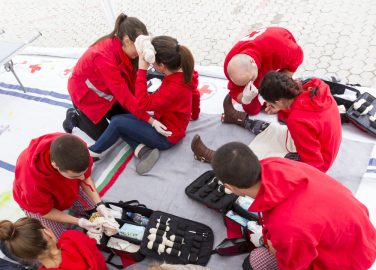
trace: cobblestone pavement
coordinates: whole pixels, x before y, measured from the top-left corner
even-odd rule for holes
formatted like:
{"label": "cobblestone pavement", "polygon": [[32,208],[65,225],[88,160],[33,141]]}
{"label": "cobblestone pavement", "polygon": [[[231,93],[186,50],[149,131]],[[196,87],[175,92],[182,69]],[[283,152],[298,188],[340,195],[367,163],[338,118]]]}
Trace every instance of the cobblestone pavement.
{"label": "cobblestone pavement", "polygon": [[[115,14],[122,12],[140,18],[154,35],[167,34],[178,38],[179,42],[190,47],[198,64],[222,66],[226,53],[235,41],[252,30],[262,26],[279,25],[289,29],[303,48],[305,55],[304,62],[298,71],[298,75],[310,73],[318,75],[329,74],[337,74],[347,82],[376,87],[376,1],[372,0],[263,0],[216,0],[212,1],[202,0],[165,0],[161,1],[143,0],[136,1],[112,0]],[[1,11],[0,28],[6,31],[0,40],[29,39],[38,29],[44,35],[32,44],[35,46],[52,47],[87,47],[100,36],[112,30],[107,20],[100,0],[68,0],[60,1],[38,0],[0,0]]]}

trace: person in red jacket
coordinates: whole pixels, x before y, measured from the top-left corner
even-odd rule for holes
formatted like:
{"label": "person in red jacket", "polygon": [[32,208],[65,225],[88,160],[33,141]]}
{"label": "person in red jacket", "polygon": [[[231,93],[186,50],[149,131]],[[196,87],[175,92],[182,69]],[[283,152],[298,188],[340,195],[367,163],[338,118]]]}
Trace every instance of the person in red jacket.
{"label": "person in red jacket", "polygon": [[79,59],[68,81],[68,90],[75,108],[68,109],[63,125],[64,130],[70,134],[75,125],[96,141],[108,126],[108,121],[115,115],[129,112],[146,121],[149,116],[144,112],[139,112],[137,109],[134,90],[136,75],[136,69],[134,62],[138,55],[134,43],[136,38],[140,35],[148,35],[146,27],[141,21],[134,17],[129,17],[124,14],[120,14],[116,20],[114,29],[110,34],[103,37],[98,40],[91,46],[86,51]]}
{"label": "person in red jacket", "polygon": [[13,195],[14,199],[24,211],[27,216],[40,220],[43,225],[51,229],[58,239],[66,228],[66,224],[74,224],[88,230],[95,230],[97,225],[84,218],[77,218],[63,211],[70,209],[79,214],[87,210],[95,208],[104,216],[109,218],[112,216],[102,202],[91,177],[92,163],[93,163],[86,145],[81,139],[71,134],[57,133],[52,133],[41,136],[32,140],[29,145],[19,156],[16,164],[15,173],[15,179],[13,185]]}
{"label": "person in red jacket", "polygon": [[[342,138],[342,130],[340,116],[337,105],[330,91],[329,86],[319,79],[315,78],[311,79],[302,86],[297,82],[285,74],[279,72],[271,71],[264,76],[259,91],[260,95],[268,102],[273,110],[276,111],[289,109],[289,114],[286,121],[286,124],[296,149],[296,152],[289,153],[284,157],[295,160],[299,160],[325,172],[331,167],[338,153]],[[269,125],[269,123],[259,120],[250,119],[245,112],[236,111],[232,106],[232,111],[227,112],[233,116],[238,115],[245,116],[240,125],[257,135],[266,129]],[[209,149],[201,142],[200,138],[196,136],[192,142],[192,148],[197,159],[209,162],[212,160],[213,151]]]}
{"label": "person in red jacket", "polygon": [[[283,270],[316,269],[329,269],[333,270],[352,269],[362,270],[371,267],[376,257],[376,231],[370,220],[367,208],[355,198],[349,190],[336,180],[309,165],[303,163],[281,158],[269,158],[259,161],[248,145],[236,142],[232,142],[224,145],[216,151],[213,158],[212,165],[216,177],[224,183],[225,187],[237,195],[255,198],[248,211],[261,213],[259,223],[263,226],[264,244],[275,257],[279,268]],[[266,252],[267,257],[257,257],[250,262],[248,257],[244,264],[244,269],[277,269],[275,268],[262,268],[265,264],[272,265],[273,256]],[[261,247],[251,252],[251,258],[253,253],[265,248]]]}
{"label": "person in red jacket", "polygon": [[[127,142],[135,151],[135,155],[140,159],[136,167],[136,171],[141,175],[147,172],[153,167],[159,156],[159,150],[165,150],[172,147],[185,137],[185,132],[189,122],[192,118],[194,120],[199,117],[200,109],[200,95],[197,89],[198,83],[198,75],[194,68],[194,60],[190,51],[187,47],[180,45],[176,39],[168,36],[159,36],[154,38],[150,41],[156,50],[154,68],[165,75],[161,85],[157,92],[149,95],[147,91],[147,82],[146,77],[149,64],[144,59],[143,52],[140,52],[139,63],[139,68],[136,83],[136,97],[138,105],[141,110],[154,112],[154,118],[150,117],[147,122],[132,115],[127,114],[114,116],[111,121],[109,126],[95,144],[89,147],[92,156],[97,156],[115,143],[120,138]],[[162,125],[162,121],[166,126]]]}
{"label": "person in red jacket", "polygon": [[17,257],[29,261],[37,261],[40,265],[39,270],[51,269],[62,270],[103,270],[107,269],[104,257],[101,252],[97,249],[95,240],[90,238],[80,231],[68,230],[63,233],[58,241],[51,230],[45,227],[36,219],[26,217],[18,220],[14,223],[7,220],[0,221],[0,240],[4,242],[11,253]]}
{"label": "person in red jacket", "polygon": [[[227,55],[224,62],[224,73],[229,81],[228,86],[230,96],[236,101],[242,104],[245,112],[250,115],[255,115],[261,111],[262,105],[258,98],[257,89],[266,73],[272,70],[278,71],[286,74],[291,77],[303,60],[303,52],[300,46],[296,42],[294,37],[287,29],[280,27],[267,27],[254,31],[237,42]],[[267,105],[266,112],[274,113]],[[223,118],[222,121],[226,122],[232,119]]]}

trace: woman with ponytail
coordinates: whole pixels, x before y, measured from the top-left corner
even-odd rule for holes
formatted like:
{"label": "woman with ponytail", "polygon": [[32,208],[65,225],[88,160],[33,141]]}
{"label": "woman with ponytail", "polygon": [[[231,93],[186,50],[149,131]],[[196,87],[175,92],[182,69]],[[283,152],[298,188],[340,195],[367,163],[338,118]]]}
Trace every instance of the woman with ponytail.
{"label": "woman with ponytail", "polygon": [[53,233],[49,229],[44,227],[38,220],[26,217],[20,219],[14,223],[7,220],[0,221],[0,239],[6,246],[9,251],[15,256],[26,261],[33,261],[40,264],[39,270],[50,269],[57,269],[66,270],[70,269],[81,270],[105,270],[107,267],[103,256],[97,248],[95,240],[90,238],[80,231],[72,231],[74,230],[65,231],[58,241]]}
{"label": "woman with ponytail", "polygon": [[[268,150],[275,156],[283,153],[287,153],[284,157],[294,160],[302,161],[324,172],[326,172],[332,165],[338,153],[342,138],[342,130],[339,111],[336,102],[331,94],[329,86],[319,79],[314,78],[302,84],[294,80],[285,74],[274,71],[270,71],[264,77],[259,88],[259,93],[263,99],[267,102],[270,109],[276,112],[283,110],[289,109],[289,113],[286,121],[286,127],[276,123],[272,124],[259,120],[252,119],[244,112],[237,111],[232,107],[226,111],[224,117],[241,120],[237,124],[249,130],[256,135],[260,134],[256,139],[251,142],[250,147],[258,156],[260,159],[268,157]],[[210,162],[213,155],[213,151],[206,147],[197,135],[192,142],[192,149],[196,156],[201,160]],[[264,147],[266,142],[268,147]],[[267,149],[270,145],[271,149]]]}
{"label": "woman with ponytail", "polygon": [[[168,36],[158,36],[151,39],[151,43],[155,50],[155,62],[153,66],[156,70],[164,74],[165,76],[158,91],[152,94],[148,94],[147,89],[147,81],[146,77],[149,64],[145,61],[144,52],[139,51],[139,58],[137,78],[135,87],[136,91],[135,96],[140,110],[154,112],[154,118],[150,117],[146,122],[141,118],[136,118],[134,115],[126,114],[114,116],[111,121],[110,125],[94,145],[89,148],[94,153],[101,153],[107,149],[112,145],[120,138],[127,142],[135,151],[135,155],[140,159],[135,169],[141,175],[149,171],[157,161],[159,156],[159,150],[165,150],[172,147],[185,137],[185,132],[190,120],[195,120],[199,117],[200,109],[200,95],[197,89],[198,83],[198,75],[194,68],[194,60],[190,51],[187,47],[180,45],[176,39]],[[161,124],[163,122],[165,126]]]}
{"label": "woman with ponytail", "polygon": [[124,14],[120,14],[116,20],[114,30],[109,34],[100,38],[92,45],[87,49],[85,53],[81,56],[73,70],[72,75],[68,81],[68,90],[75,108],[68,109],[63,125],[64,131],[71,133],[73,128],[77,126],[94,140],[98,139],[108,125],[108,121],[116,114],[131,113],[147,122],[148,116],[145,112],[141,112],[137,110],[134,92],[137,69],[134,61],[138,56],[134,43],[138,35],[148,35],[146,27],[141,21],[134,17],[129,17]]}

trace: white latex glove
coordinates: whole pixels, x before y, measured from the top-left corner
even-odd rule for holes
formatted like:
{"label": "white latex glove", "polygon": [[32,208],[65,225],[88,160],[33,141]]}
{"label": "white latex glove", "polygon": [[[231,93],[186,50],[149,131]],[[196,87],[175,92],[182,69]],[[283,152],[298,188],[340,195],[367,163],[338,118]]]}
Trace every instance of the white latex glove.
{"label": "white latex glove", "polygon": [[254,86],[252,81],[250,81],[245,87],[243,91],[242,100],[241,99],[242,104],[250,104],[254,98],[258,95],[258,89]]}
{"label": "white latex glove", "polygon": [[258,225],[255,221],[251,221],[247,223],[247,227],[250,231],[254,232],[250,235],[250,239],[253,244],[257,247],[259,247],[263,245],[263,241],[262,226]]}
{"label": "white latex glove", "polygon": [[155,52],[156,54],[154,47],[151,42],[152,36],[140,35],[136,38],[135,42],[135,46],[140,58],[142,54],[144,59],[144,60],[150,64],[153,64],[155,61]]}
{"label": "white latex glove", "polygon": [[152,122],[152,127],[156,129],[157,132],[166,137],[168,137],[172,135],[172,132],[167,130],[167,127],[157,120],[154,119],[153,124]]}
{"label": "white latex glove", "polygon": [[102,230],[102,226],[101,226],[95,222],[91,222],[88,220],[84,218],[80,218],[78,221],[78,225],[82,228],[90,232],[95,233],[101,233],[103,229]]}
{"label": "white latex glove", "polygon": [[105,205],[102,204],[98,206],[97,207],[96,209],[98,213],[102,215],[105,219],[114,219],[114,217],[110,210],[108,208],[107,209]]}

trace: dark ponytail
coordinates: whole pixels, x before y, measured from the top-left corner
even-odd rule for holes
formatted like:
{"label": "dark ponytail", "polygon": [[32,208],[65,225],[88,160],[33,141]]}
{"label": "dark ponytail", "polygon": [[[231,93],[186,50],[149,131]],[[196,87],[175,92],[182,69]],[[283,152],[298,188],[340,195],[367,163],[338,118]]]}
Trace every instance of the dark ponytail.
{"label": "dark ponytail", "polygon": [[181,69],[183,70],[184,78],[184,82],[188,83],[192,80],[192,76],[194,68],[194,59],[192,54],[189,49],[185,46],[179,45],[177,39],[167,36],[160,36],[153,38],[151,42],[155,49],[156,53],[156,64],[164,64],[169,70],[174,71]]}
{"label": "dark ponytail", "polygon": [[0,221],[0,241],[4,242],[8,250],[15,256],[21,259],[28,260],[35,260],[40,255],[44,253],[48,248],[48,242],[43,236],[42,229],[43,231],[44,227],[38,220],[31,218],[26,217],[20,219],[14,223],[8,220]]}
{"label": "dark ponytail", "polygon": [[293,99],[297,97],[302,91],[301,85],[287,75],[283,73],[274,71],[269,71],[264,77],[261,82],[259,90],[259,94],[268,102],[275,102],[283,98],[286,99]]}
{"label": "dark ponytail", "polygon": [[148,32],[146,27],[144,23],[143,23],[138,19],[134,17],[129,17],[123,13],[122,13],[117,17],[114,28],[112,32],[100,38],[94,43],[90,46],[93,46],[98,43],[104,40],[109,38],[113,38],[117,35],[121,41],[123,40],[124,36],[128,36],[130,40],[134,42],[139,35],[148,35]]}

